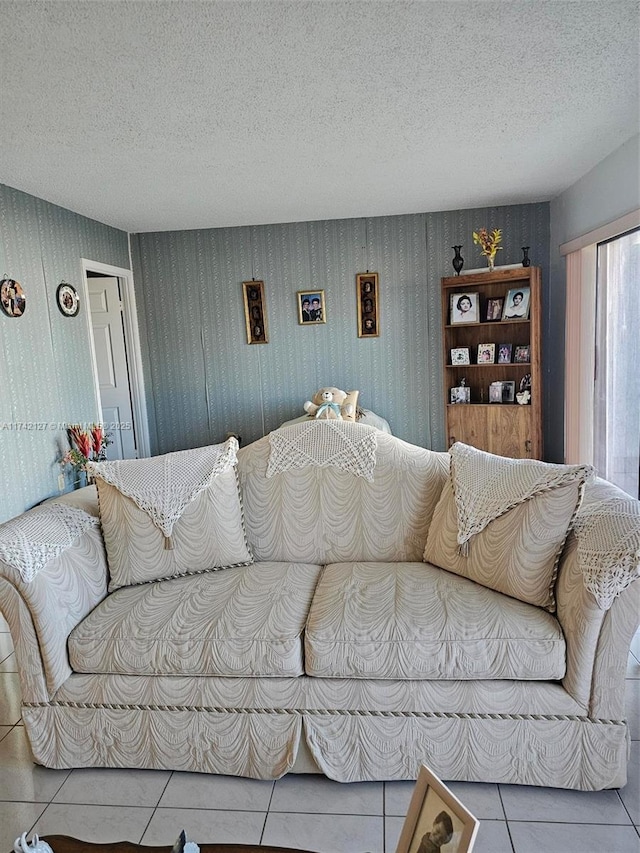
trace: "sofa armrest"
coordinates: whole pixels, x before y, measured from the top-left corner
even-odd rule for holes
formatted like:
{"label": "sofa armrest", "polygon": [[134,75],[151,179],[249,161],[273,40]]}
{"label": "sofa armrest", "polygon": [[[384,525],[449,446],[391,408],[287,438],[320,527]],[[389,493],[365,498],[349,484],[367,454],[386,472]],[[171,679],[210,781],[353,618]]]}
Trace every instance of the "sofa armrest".
{"label": "sofa armrest", "polygon": [[28,583],[24,582],[16,569],[0,561],[0,608],[7,618],[14,644],[23,693],[23,701],[44,701],[41,680],[44,675],[48,699],[71,674],[67,652],[67,639],[70,632],[106,595],[108,578],[106,555],[100,529],[95,527],[87,530],[66,550],[58,557],[52,560]]}
{"label": "sofa armrest", "polygon": [[[609,609],[601,608],[591,592],[586,589],[584,574],[578,560],[579,536],[573,531],[569,536],[560,563],[556,587],[557,615],[564,633],[567,646],[567,668],[563,686],[591,717],[607,719],[623,719],[625,715],[624,704],[625,676],[630,644],[640,622],[640,581],[634,581],[616,597]],[[603,501],[630,501],[629,496],[605,480],[597,479],[586,490],[579,516],[583,517],[594,511],[594,517]]]}

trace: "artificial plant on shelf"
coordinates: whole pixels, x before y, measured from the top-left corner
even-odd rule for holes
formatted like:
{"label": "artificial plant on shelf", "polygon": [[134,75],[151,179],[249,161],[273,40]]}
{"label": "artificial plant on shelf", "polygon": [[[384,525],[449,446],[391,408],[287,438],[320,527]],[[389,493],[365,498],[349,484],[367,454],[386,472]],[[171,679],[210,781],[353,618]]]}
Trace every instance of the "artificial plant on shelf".
{"label": "artificial plant on shelf", "polygon": [[86,466],[89,461],[98,462],[106,460],[106,448],[113,442],[100,424],[92,424],[88,429],[84,429],[80,424],[69,425],[67,430],[69,439],[70,447],[59,462],[63,468],[70,466],[73,472],[74,486],[82,485],[82,481],[87,479],[87,470]]}
{"label": "artificial plant on shelf", "polygon": [[481,255],[486,256],[488,261],[488,266],[490,272],[494,269],[495,257],[497,252],[504,248],[498,245],[502,239],[502,229],[493,229],[490,233],[486,228],[482,228],[477,232],[473,231],[473,236],[474,244],[482,246]]}

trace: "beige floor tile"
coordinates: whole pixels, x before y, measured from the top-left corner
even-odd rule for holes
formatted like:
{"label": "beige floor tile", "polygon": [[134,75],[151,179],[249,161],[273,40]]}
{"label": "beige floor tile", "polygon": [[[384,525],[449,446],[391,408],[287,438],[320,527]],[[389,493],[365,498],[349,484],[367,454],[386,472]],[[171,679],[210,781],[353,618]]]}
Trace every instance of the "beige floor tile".
{"label": "beige floor tile", "polygon": [[0,802],[0,850],[7,853],[13,848],[14,841],[26,831],[31,838],[31,828],[46,807],[46,803],[36,803]]}
{"label": "beige floor tile", "polygon": [[383,815],[383,783],[373,782],[342,784],[316,774],[302,775],[292,774],[276,781],[270,808],[270,812],[298,812],[308,814],[322,814]]}
{"label": "beige floor tile", "polygon": [[565,853],[640,853],[640,838],[633,826],[614,826],[586,824],[551,824],[511,821],[509,827],[515,853]]}
{"label": "beige floor tile", "polygon": [[153,813],[153,808],[67,804],[50,804],[36,823],[34,830],[41,836],[55,834],[65,834],[82,840],[103,843],[126,840],[139,843]]}
{"label": "beige floor tile", "polygon": [[142,840],[145,845],[160,845],[173,844],[180,830],[184,829],[188,839],[200,844],[207,843],[232,843],[259,844],[264,825],[266,814],[259,812],[212,810],[165,808],[157,808]]}
{"label": "beige floor tile", "polygon": [[616,790],[610,790],[591,792],[511,785],[499,785],[506,816],[509,821],[529,821],[595,824],[630,824],[629,816],[624,808]]}
{"label": "beige floor tile", "polygon": [[383,818],[379,816],[309,814],[291,814],[269,812],[262,841],[263,845],[286,846],[321,853],[383,853]]}
{"label": "beige floor tile", "polygon": [[0,801],[39,802],[48,803],[55,795],[69,774],[69,770],[52,770],[34,764],[24,727],[14,727],[0,742]]}
{"label": "beige floor tile", "polygon": [[140,806],[157,806],[171,775],[171,771],[115,769],[92,769],[76,769],[71,772],[53,799],[54,803],[61,803]]}
{"label": "beige floor tile", "polygon": [[231,810],[241,810],[266,812],[269,806],[275,782],[223,776],[209,775],[198,773],[176,772],[172,775],[160,802],[161,807]]}
{"label": "beige floor tile", "polygon": [[400,816],[404,817],[408,811],[411,798],[415,788],[415,782],[409,781],[384,782],[384,807],[386,815]]}

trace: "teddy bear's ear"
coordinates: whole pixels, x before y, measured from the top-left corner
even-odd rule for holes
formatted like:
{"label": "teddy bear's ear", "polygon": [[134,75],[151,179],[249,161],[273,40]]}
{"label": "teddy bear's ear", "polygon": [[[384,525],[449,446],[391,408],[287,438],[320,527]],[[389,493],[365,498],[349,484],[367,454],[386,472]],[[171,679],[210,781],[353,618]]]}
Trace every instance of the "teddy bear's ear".
{"label": "teddy bear's ear", "polygon": [[359,394],[359,390],[352,390],[347,392],[346,398],[342,405],[343,411],[345,407],[351,405],[353,408],[352,413],[348,415],[343,413],[343,419],[347,421],[356,421],[357,403]]}

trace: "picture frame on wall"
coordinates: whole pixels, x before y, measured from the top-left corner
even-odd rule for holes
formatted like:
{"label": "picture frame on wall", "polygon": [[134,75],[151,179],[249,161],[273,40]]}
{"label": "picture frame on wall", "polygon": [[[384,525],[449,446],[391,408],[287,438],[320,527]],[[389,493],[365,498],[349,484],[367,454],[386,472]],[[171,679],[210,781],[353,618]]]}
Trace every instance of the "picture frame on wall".
{"label": "picture frame on wall", "polygon": [[23,315],[26,307],[26,296],[20,283],[12,278],[4,277],[0,282],[0,306],[5,314],[10,317],[19,317]]}
{"label": "picture frame on wall", "polygon": [[314,325],[326,323],[325,290],[305,290],[297,292],[298,323],[302,325]]}
{"label": "picture frame on wall", "polygon": [[78,315],[80,306],[79,296],[77,290],[71,285],[65,282],[61,282],[57,288],[56,297],[56,301],[59,309],[62,314],[67,317],[74,317]]}
{"label": "picture frame on wall", "polygon": [[247,340],[247,344],[268,344],[268,331],[264,281],[251,280],[242,283],[245,317]]}
{"label": "picture frame on wall", "polygon": [[452,853],[472,853],[480,822],[436,775],[423,764],[420,769],[395,853],[417,853],[421,850],[446,850]]}
{"label": "picture frame on wall", "polygon": [[479,322],[479,315],[478,311],[479,305],[479,292],[473,293],[468,292],[464,293],[452,293],[450,296],[450,325],[456,325],[474,323]]}
{"label": "picture frame on wall", "polygon": [[380,333],[379,322],[378,301],[379,279],[378,273],[367,273],[356,274],[357,313],[358,321],[358,337],[378,337]]}

